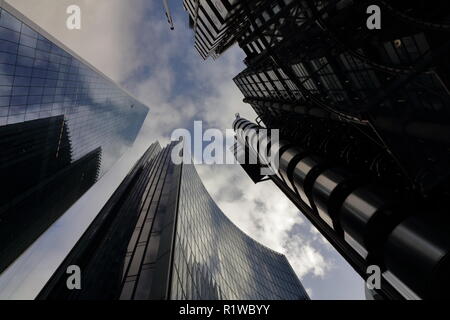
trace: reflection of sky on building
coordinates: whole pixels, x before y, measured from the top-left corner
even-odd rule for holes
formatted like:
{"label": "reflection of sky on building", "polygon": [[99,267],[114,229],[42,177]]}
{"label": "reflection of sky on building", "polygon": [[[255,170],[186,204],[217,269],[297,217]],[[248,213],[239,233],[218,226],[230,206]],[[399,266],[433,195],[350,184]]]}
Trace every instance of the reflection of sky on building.
{"label": "reflection of sky on building", "polygon": [[179,299],[244,299],[305,299],[306,294],[300,282],[284,256],[260,244],[248,236],[237,227],[225,216],[212,199],[204,187],[193,165],[184,165],[183,168],[174,259],[174,269],[172,285],[172,299]]}
{"label": "reflection of sky on building", "polygon": [[66,117],[72,148],[72,161],[77,160],[89,152],[99,147],[102,147],[102,163],[101,174],[103,174],[135,139],[148,111],[146,107],[133,98],[111,81],[14,17],[3,9],[0,13],[0,125],[10,124],[61,115]]}

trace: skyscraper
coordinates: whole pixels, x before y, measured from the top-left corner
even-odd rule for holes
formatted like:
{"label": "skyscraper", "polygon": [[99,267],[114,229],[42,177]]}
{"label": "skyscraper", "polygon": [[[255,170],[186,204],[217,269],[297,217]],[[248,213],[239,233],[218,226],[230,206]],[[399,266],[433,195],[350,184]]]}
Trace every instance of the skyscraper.
{"label": "skyscraper", "polygon": [[[448,217],[450,186],[450,147],[449,43],[450,18],[441,1],[310,1],[290,0],[262,1],[234,1],[234,7],[242,8],[242,14],[234,16],[233,25],[238,26],[227,34],[230,41],[238,44],[246,54],[246,68],[233,79],[258,117],[255,125],[242,119],[235,121],[235,128],[259,130],[263,127],[279,130],[285,148],[279,148],[281,174],[271,178],[306,215],[362,277],[367,278],[366,268],[371,265],[379,265],[383,274],[382,296],[390,298],[438,298],[447,295],[448,276],[444,270],[448,268],[450,241],[450,225]],[[242,148],[252,149],[252,139],[241,140]],[[244,167],[254,181],[260,180],[251,167]],[[370,27],[372,18],[381,20],[381,29]],[[215,57],[221,53],[221,49],[214,49]]]}
{"label": "skyscraper", "polygon": [[[247,54],[246,62],[247,68],[234,78],[245,97],[244,101],[250,104],[266,126],[280,129],[294,141],[310,134],[310,144],[317,149],[322,148],[327,157],[341,161],[376,178],[386,179],[397,189],[402,188],[415,189],[422,194],[428,196],[436,186],[436,177],[450,172],[440,164],[449,161],[448,145],[450,140],[441,137],[448,136],[448,63],[447,58],[448,46],[442,33],[446,28],[448,16],[439,13],[439,7],[407,2],[387,5],[383,0],[380,4],[383,22],[382,30],[369,30],[366,25],[368,4],[364,1],[360,3],[327,1],[315,2],[290,1],[289,5],[282,6],[277,10],[268,8],[267,19],[258,32],[243,35],[238,42]],[[257,12],[249,12],[249,20],[256,24],[262,18]],[[265,33],[269,30],[275,30],[271,36]]]}
{"label": "skyscraper", "polygon": [[[273,174],[268,176],[288,197],[363,278],[367,279],[374,271],[373,267],[379,268],[380,286],[370,291],[371,296],[394,299],[406,298],[410,299],[429,298],[437,299],[448,298],[447,287],[450,281],[447,271],[449,267],[449,220],[441,203],[430,203],[423,199],[406,199],[393,192],[390,185],[385,185],[351,171],[351,168],[331,162],[319,154],[300,145],[286,140],[272,141],[265,128],[238,117],[233,124],[236,131],[236,151],[239,147],[259,160],[250,166],[272,168]],[[254,182],[260,182],[264,177],[254,168],[247,172]],[[260,152],[262,144],[268,143],[271,150],[269,156]],[[243,163],[243,168],[248,167],[249,163]]]}
{"label": "skyscraper", "polygon": [[247,11],[250,7],[254,10],[264,5],[264,1],[215,0],[211,1],[205,0],[183,0],[184,9],[189,13],[189,26],[193,29],[195,40],[195,47],[204,60],[209,57],[216,58],[236,42],[238,35],[249,27],[247,16]]}
{"label": "skyscraper", "polygon": [[[365,262],[360,274],[366,278],[365,269],[370,264],[380,265],[387,281],[386,288],[392,285],[403,297],[414,298],[443,297],[446,293],[441,284],[448,283],[448,277],[443,274],[450,248],[448,236],[450,225],[445,213],[449,207],[447,199],[450,192],[449,167],[441,165],[450,160],[448,133],[450,126],[449,107],[448,54],[450,46],[444,31],[448,29],[449,19],[440,6],[416,2],[380,3],[383,25],[381,30],[369,30],[366,26],[368,3],[303,2],[293,1],[276,12],[272,11],[259,33],[243,35],[238,44],[247,52],[246,67],[234,80],[259,117],[258,122],[269,128],[279,128],[282,139],[300,149],[290,149],[281,154],[281,165],[285,159],[286,174],[294,180],[297,168],[305,180],[299,183],[296,196],[302,198],[327,225],[318,229],[325,235],[330,227],[337,238],[344,239]],[[347,249],[340,249],[344,256],[355,266],[359,258]],[[286,176],[288,191],[296,188]],[[274,30],[271,36],[262,36],[266,30]],[[255,22],[261,16],[251,13]],[[318,156],[312,161],[307,154]]]}
{"label": "skyscraper", "polygon": [[[174,164],[171,159],[172,152],[177,152],[177,141],[162,149],[158,143],[154,143],[137,163],[101,211],[98,216],[38,296],[39,299],[123,299],[127,300],[160,299],[308,299],[308,296],[285,257],[256,242],[234,225],[220,210],[205,189],[193,165]],[[66,283],[67,277],[66,269],[72,265],[78,265],[82,271],[81,290],[69,290]]]}
{"label": "skyscraper", "polygon": [[0,214],[0,273],[12,262],[43,232],[101,177],[134,141],[148,112],[148,108],[135,99],[96,69],[5,2],[0,0],[0,175],[1,179]]}
{"label": "skyscraper", "polygon": [[101,151],[100,147],[88,153],[79,159],[71,162],[70,145],[69,138],[65,129],[66,123],[63,116],[55,116],[48,118],[38,119],[0,127],[0,178],[4,187],[0,197],[1,206],[0,211],[0,265],[3,269],[10,263],[23,251],[65,211],[98,180],[101,161]]}

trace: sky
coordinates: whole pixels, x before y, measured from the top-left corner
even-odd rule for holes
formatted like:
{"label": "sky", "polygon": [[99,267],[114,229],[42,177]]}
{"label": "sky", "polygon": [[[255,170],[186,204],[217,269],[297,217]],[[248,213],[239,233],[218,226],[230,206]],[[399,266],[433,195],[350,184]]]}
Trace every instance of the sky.
{"label": "sky", "polygon": [[[163,145],[169,142],[172,131],[178,128],[192,128],[194,121],[203,121],[203,128],[230,129],[236,112],[250,120],[254,120],[256,116],[250,106],[242,102],[243,96],[231,79],[244,69],[244,55],[237,45],[230,49],[218,59],[203,61],[193,47],[193,33],[188,27],[188,14],[182,9],[181,1],[170,1],[175,26],[175,30],[171,31],[164,15],[162,1],[152,0],[6,0],[21,12],[127,90],[150,108],[150,112],[133,147],[119,161],[95,186],[72,207],[69,211],[40,241],[27,251],[24,258],[16,264],[16,268],[30,263],[32,257],[43,257],[39,249],[48,251],[50,243],[56,260],[62,258],[56,254],[64,246],[70,246],[87,226],[131,166],[154,140],[159,140]],[[242,230],[261,243],[281,253],[285,254],[312,299],[364,299],[364,282],[309,222],[271,181],[254,185],[239,165],[197,165],[197,169],[205,186],[224,213]],[[67,30],[66,25],[66,8],[74,3],[81,8],[81,30]],[[25,288],[37,287],[51,271],[48,262],[41,262],[35,270],[48,270],[32,280],[30,276],[23,278],[31,283]],[[65,241],[56,244],[51,239],[57,234],[64,235]],[[79,228],[68,235],[66,227],[74,229],[74,223]]]}

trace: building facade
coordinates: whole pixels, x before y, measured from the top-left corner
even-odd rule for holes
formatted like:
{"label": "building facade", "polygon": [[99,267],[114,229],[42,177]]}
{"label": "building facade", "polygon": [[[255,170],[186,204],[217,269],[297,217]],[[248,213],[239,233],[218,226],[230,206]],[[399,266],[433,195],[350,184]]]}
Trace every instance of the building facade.
{"label": "building facade", "polygon": [[[246,55],[246,68],[233,79],[245,97],[244,101],[254,109],[258,116],[255,124],[242,120],[234,126],[239,129],[279,129],[286,148],[278,150],[284,176],[270,177],[305,214],[363,278],[367,278],[366,268],[371,265],[378,265],[383,273],[383,285],[380,294],[386,298],[438,298],[448,295],[445,288],[449,281],[443,270],[448,267],[450,223],[448,217],[450,186],[450,147],[450,80],[449,43],[450,16],[441,1],[401,1],[289,0],[261,1],[234,1],[235,7],[241,9],[224,43],[237,43]],[[372,29],[370,22],[377,15],[381,22],[381,29]],[[255,182],[260,180],[246,163],[245,168]],[[253,149],[251,139],[241,141],[246,149]],[[221,54],[221,49],[214,49],[215,57]]]}
{"label": "building facade", "polygon": [[[242,232],[220,210],[205,189],[193,165],[175,164],[171,160],[172,153],[180,150],[178,143],[174,142],[162,149],[158,143],[152,145],[127,176],[92,224],[41,292],[37,299],[90,299],[157,300],[280,299],[310,299],[285,257],[261,245]],[[78,265],[82,271],[82,290],[69,290],[66,285],[67,275],[66,270],[69,265]]]}
{"label": "building facade", "polygon": [[148,108],[138,101],[92,66],[56,40],[4,1],[0,1],[0,173],[1,180],[0,215],[0,273],[16,259],[30,244],[104,174],[134,141],[148,112]]}
{"label": "building facade", "polygon": [[[442,136],[448,136],[448,106],[449,90],[447,51],[444,33],[448,24],[448,17],[427,5],[425,10],[423,4],[400,3],[392,6],[378,0],[383,19],[383,29],[370,31],[366,26],[368,2],[336,1],[289,1],[287,5],[280,1],[278,9],[268,8],[267,15],[258,32],[243,35],[238,42],[247,54],[247,68],[234,79],[245,97],[244,101],[251,105],[266,126],[280,129],[294,141],[307,136],[313,137],[307,143],[327,157],[347,164],[373,177],[387,180],[398,189],[413,189],[427,196],[436,192],[436,176],[449,174],[442,164],[449,161],[447,147],[450,141]],[[263,20],[264,15],[249,12],[250,19],[256,25]],[[407,18],[402,12],[410,12]],[[268,30],[275,30],[269,35]]]}
{"label": "building facade", "polygon": [[2,148],[0,152],[0,178],[3,186],[0,198],[1,207],[0,240],[1,245],[0,258],[2,269],[12,262],[23,251],[63,213],[97,181],[100,171],[102,149],[98,147],[75,161],[71,160],[69,136],[64,131],[65,125],[64,116],[54,116],[0,127],[0,144]]}
{"label": "building facade", "polygon": [[[334,247],[365,280],[377,273],[380,286],[372,289],[369,296],[379,299],[448,299],[447,287],[449,283],[448,275],[450,242],[448,217],[443,213],[447,209],[440,203],[430,203],[422,199],[404,199],[392,191],[392,187],[356,173],[350,168],[328,160],[321,155],[305,148],[297,143],[286,140],[272,141],[265,128],[242,118],[238,117],[233,124],[236,134],[236,151],[238,146],[259,160],[250,166],[271,168],[272,174],[268,176],[287,196]],[[256,183],[265,178],[257,169],[245,170]],[[262,144],[269,144],[270,154],[260,152]],[[243,163],[244,168],[250,164]]]}
{"label": "building facade", "polygon": [[216,0],[184,0],[183,5],[189,16],[189,26],[194,31],[195,48],[204,60],[210,57],[214,59],[224,52],[235,43],[239,34],[244,30],[249,27],[249,23],[247,14],[247,10],[258,8],[264,4],[264,1]]}

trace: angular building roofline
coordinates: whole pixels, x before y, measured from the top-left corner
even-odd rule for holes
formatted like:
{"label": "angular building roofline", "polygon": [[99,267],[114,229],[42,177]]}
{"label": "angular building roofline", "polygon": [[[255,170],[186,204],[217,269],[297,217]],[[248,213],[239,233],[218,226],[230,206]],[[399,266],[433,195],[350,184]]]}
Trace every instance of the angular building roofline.
{"label": "angular building roofline", "polygon": [[[13,6],[5,0],[0,0],[0,8],[4,9],[26,24],[47,39],[77,59],[102,76],[106,79],[111,82],[122,90],[132,98],[138,101],[141,101],[126,89],[119,84],[97,68],[89,62],[49,33],[29,18],[23,14]],[[149,109],[151,109],[146,104],[141,102],[144,105]]]}
{"label": "angular building roofline", "polygon": [[[153,143],[132,169],[92,223],[39,294],[36,299],[86,300],[109,299],[131,300],[226,299],[235,298],[239,299],[258,298],[303,299],[308,300],[309,296],[285,255],[267,247],[244,232],[223,213],[206,189],[193,164],[173,164],[169,156],[177,142],[173,142],[161,149],[158,142]],[[66,288],[66,270],[69,265],[78,265],[84,272],[83,291],[74,292]],[[237,279],[233,276],[235,268],[241,268],[243,286],[241,291],[234,291]],[[206,244],[198,245],[199,233],[204,235]],[[185,267],[198,277],[180,273]],[[187,265],[184,257],[190,256],[191,251],[194,255]],[[205,236],[211,232],[218,237]],[[264,278],[272,284],[265,286]],[[190,289],[180,291],[177,286]],[[185,247],[186,239],[191,245]],[[140,202],[133,199],[145,199]],[[285,276],[278,276],[276,271]]]}

